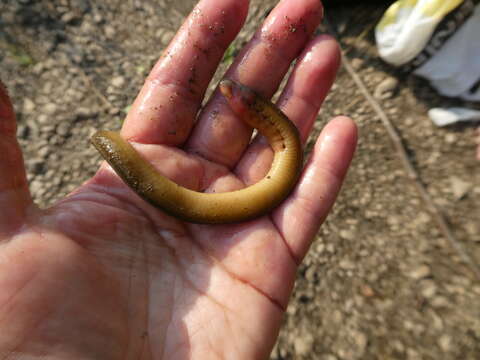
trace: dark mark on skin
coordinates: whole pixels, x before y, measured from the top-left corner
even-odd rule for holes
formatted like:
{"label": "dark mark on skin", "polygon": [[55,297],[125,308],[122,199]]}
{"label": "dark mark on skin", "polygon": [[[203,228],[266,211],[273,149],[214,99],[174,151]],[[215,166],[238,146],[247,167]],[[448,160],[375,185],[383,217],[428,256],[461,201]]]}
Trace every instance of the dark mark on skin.
{"label": "dark mark on skin", "polygon": [[192,66],[188,69],[191,71],[191,75],[188,80],[189,84],[193,84],[195,82],[196,78],[196,68],[193,66]]}
{"label": "dark mark on skin", "polygon": [[203,53],[204,55],[208,57],[209,53],[208,50],[201,47],[196,43],[195,44],[194,42],[193,47]]}

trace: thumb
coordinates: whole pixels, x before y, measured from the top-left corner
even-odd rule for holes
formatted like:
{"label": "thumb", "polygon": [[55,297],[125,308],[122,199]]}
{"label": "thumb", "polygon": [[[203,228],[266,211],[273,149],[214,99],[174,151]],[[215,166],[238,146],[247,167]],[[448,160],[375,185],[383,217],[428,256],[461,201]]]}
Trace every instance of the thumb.
{"label": "thumb", "polygon": [[16,121],[13,107],[5,87],[0,80],[0,242],[3,236],[16,230],[23,224],[27,208],[33,203],[28,189],[22,153],[16,138]]}

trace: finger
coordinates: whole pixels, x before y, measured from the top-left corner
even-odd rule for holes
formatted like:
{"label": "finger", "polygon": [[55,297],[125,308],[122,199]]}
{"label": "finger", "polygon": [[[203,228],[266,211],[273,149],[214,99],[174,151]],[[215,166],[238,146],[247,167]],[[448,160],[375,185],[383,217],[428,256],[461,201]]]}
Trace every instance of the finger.
{"label": "finger", "polygon": [[16,122],[13,107],[7,93],[6,89],[0,81],[0,209],[2,209],[0,219],[0,236],[11,232],[19,228],[23,222],[27,208],[32,202],[28,188],[23,160],[22,152],[16,139]]}
{"label": "finger", "polygon": [[145,143],[158,143],[170,145],[178,145],[183,143],[189,134],[197,112],[200,106],[207,87],[222,57],[225,50],[241,28],[248,11],[248,0],[225,0],[220,2],[213,0],[202,0],[194,9],[152,70],[135,101],[125,121],[122,131],[122,135],[129,140]]}
{"label": "finger", "polygon": [[[278,106],[296,125],[304,142],[307,139],[322,103],[332,85],[340,63],[340,52],[336,41],[328,35],[321,35],[310,41],[300,57],[278,101]],[[273,152],[263,137],[259,135],[249,147],[236,167],[235,172],[246,185],[255,183],[262,179],[270,169],[273,156]]]}
{"label": "finger", "polygon": [[[270,14],[262,26],[238,56],[236,60],[227,73],[226,77],[231,78],[256,90],[268,99],[272,96],[288,69],[290,64],[300,53],[322,18],[322,9],[321,2],[317,0],[282,0]],[[236,163],[248,144],[251,136],[251,130],[234,116],[222,96],[217,91],[202,113],[187,144],[188,149],[210,160],[230,166]]]}
{"label": "finger", "polygon": [[357,140],[357,129],[352,120],[346,117],[338,117],[327,124],[316,143],[311,157],[293,193],[273,214],[273,220],[298,263],[303,259],[313,238],[330,210],[338,194],[354,153]]}

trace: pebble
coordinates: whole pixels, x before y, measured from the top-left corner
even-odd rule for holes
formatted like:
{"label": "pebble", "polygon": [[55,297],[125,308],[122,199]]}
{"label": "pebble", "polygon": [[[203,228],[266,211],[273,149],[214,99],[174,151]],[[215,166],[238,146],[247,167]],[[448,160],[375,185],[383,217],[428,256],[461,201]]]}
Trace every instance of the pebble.
{"label": "pebble", "polygon": [[43,186],[42,182],[41,182],[37,180],[33,180],[29,185],[30,191],[31,191],[33,195],[35,195],[39,193]]}
{"label": "pebble", "polygon": [[24,98],[23,105],[22,110],[23,108],[23,112],[28,114],[29,113],[33,112],[35,109],[35,104],[32,100],[28,98]]}
{"label": "pebble", "polygon": [[391,215],[387,217],[387,222],[391,227],[395,227],[401,224],[402,222],[402,218],[399,216],[395,215]]}
{"label": "pebble", "polygon": [[365,297],[372,297],[375,295],[375,291],[369,285],[365,284],[363,284],[360,288],[360,290],[361,294]]}
{"label": "pebble", "polygon": [[449,144],[453,144],[457,142],[458,138],[456,134],[452,133],[449,133],[445,135],[445,142]]}
{"label": "pebble", "polygon": [[102,13],[98,12],[96,12],[93,16],[93,21],[97,24],[99,24],[103,22],[104,20],[103,15],[102,17]]}
{"label": "pebble", "polygon": [[428,299],[432,298],[436,293],[437,289],[437,287],[434,281],[432,280],[423,280],[420,285],[420,292],[422,296]]}
{"label": "pebble", "polygon": [[442,296],[436,296],[436,297],[430,300],[431,305],[436,308],[444,308],[449,306],[450,304],[447,298],[446,298]]}
{"label": "pebble", "polygon": [[404,124],[409,127],[414,125],[415,124],[415,120],[411,117],[407,117],[406,119],[405,117]]}
{"label": "pebble", "polygon": [[472,188],[472,184],[461,179],[455,176],[451,176],[450,179],[451,189],[455,199],[459,200],[465,196],[470,190]]}
{"label": "pebble", "polygon": [[430,268],[428,265],[424,264],[421,265],[415,268],[409,272],[409,275],[412,279],[417,280],[430,276],[431,272]]}
{"label": "pebble", "polygon": [[342,313],[338,310],[334,310],[332,316],[332,321],[337,324],[341,324],[343,321],[343,317]]}
{"label": "pebble", "polygon": [[77,120],[81,120],[91,118],[96,116],[97,114],[98,116],[98,111],[89,107],[80,107],[75,109],[75,116]]}
{"label": "pebble", "polygon": [[480,242],[480,224],[479,224],[476,222],[472,221],[468,221],[465,225],[465,229],[467,233],[472,240],[476,242]]}
{"label": "pebble", "polygon": [[161,37],[161,42],[164,46],[168,45],[174,36],[174,32],[170,31],[165,31]]}
{"label": "pebble", "polygon": [[116,32],[114,27],[110,25],[106,25],[104,28],[105,34],[107,38],[112,38],[114,37]]}
{"label": "pebble", "polygon": [[375,98],[383,100],[391,98],[397,88],[399,83],[397,79],[393,77],[388,77],[378,84],[374,91],[374,96]]}
{"label": "pebble", "polygon": [[339,232],[340,237],[346,240],[347,240],[351,241],[356,239],[356,235],[355,231],[351,230],[346,230],[344,229]]}
{"label": "pebble", "polygon": [[110,115],[115,115],[113,116],[120,114],[121,110],[117,107],[111,107],[108,111]]}
{"label": "pebble", "polygon": [[61,136],[65,136],[69,134],[70,132],[70,124],[67,122],[62,122],[57,126],[56,130],[57,134]]}
{"label": "pebble", "polygon": [[46,115],[53,115],[57,112],[58,108],[58,106],[54,103],[50,102],[45,105],[44,104],[43,111]]}
{"label": "pebble", "polygon": [[357,331],[352,331],[352,337],[356,346],[356,355],[360,357],[364,355],[368,342],[368,338],[363,332]]}
{"label": "pebble", "polygon": [[327,354],[323,356],[319,359],[324,360],[337,360],[339,359],[335,356],[331,354]]}
{"label": "pebble", "polygon": [[452,350],[452,346],[453,344],[452,339],[449,335],[445,334],[441,336],[440,337],[438,340],[438,344],[441,349],[445,352],[448,352]]}
{"label": "pebble", "polygon": [[306,332],[299,336],[295,338],[294,342],[294,346],[295,352],[297,356],[305,356],[311,354],[312,351],[314,346],[314,338],[312,334]]}
{"label": "pebble", "polygon": [[352,67],[356,70],[358,70],[362,67],[364,62],[363,59],[359,58],[353,58],[352,60],[351,58],[351,63]]}
{"label": "pebble", "polygon": [[72,11],[71,11],[64,13],[61,17],[61,21],[65,23],[69,23],[77,19],[78,18],[76,13]]}
{"label": "pebble", "polygon": [[395,339],[396,340],[393,340],[391,344],[394,349],[398,352],[400,353],[404,353],[405,351],[405,347],[403,343],[399,340]]}
{"label": "pebble", "polygon": [[315,249],[316,251],[319,255],[322,254],[325,250],[325,244],[323,243],[319,243],[319,245],[318,243]]}
{"label": "pebble", "polygon": [[339,266],[341,269],[346,270],[353,270],[355,267],[355,263],[348,259],[344,259],[340,261]]}
{"label": "pebble", "polygon": [[421,356],[416,350],[412,349],[407,349],[407,359],[410,360],[422,360],[422,358]]}
{"label": "pebble", "polygon": [[116,76],[111,80],[111,84],[115,87],[120,88],[124,86],[126,81],[125,82],[125,78],[122,76]]}
{"label": "pebble", "polygon": [[311,266],[306,270],[305,274],[305,278],[310,282],[314,281],[315,279],[315,275],[317,272],[317,268],[315,266]]}
{"label": "pebble", "polygon": [[42,125],[46,124],[50,122],[51,117],[46,115],[47,114],[40,114],[37,118],[37,123]]}

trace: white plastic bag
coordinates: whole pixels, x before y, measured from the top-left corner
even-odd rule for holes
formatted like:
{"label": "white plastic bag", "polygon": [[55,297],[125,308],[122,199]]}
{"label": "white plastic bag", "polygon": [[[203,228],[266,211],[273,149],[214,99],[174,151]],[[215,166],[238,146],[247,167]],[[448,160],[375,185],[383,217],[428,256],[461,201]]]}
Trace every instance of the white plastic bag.
{"label": "white plastic bag", "polygon": [[480,79],[480,4],[475,8],[472,0],[398,0],[386,12],[376,28],[375,35],[380,56],[387,62],[430,80],[431,84],[441,94],[452,97],[458,97],[469,100],[480,101],[480,90],[478,86]]}

